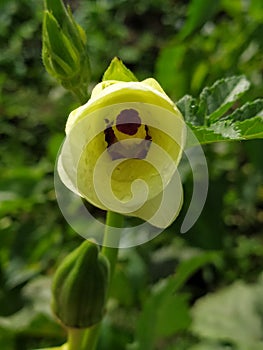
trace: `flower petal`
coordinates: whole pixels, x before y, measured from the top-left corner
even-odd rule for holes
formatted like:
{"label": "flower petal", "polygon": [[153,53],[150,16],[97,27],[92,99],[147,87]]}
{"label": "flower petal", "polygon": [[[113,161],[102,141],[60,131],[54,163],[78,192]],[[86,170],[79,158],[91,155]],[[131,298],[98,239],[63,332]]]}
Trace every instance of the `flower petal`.
{"label": "flower petal", "polygon": [[66,139],[63,145],[58,163],[58,169],[61,179],[68,188],[77,193],[94,205],[100,208],[142,218],[155,226],[163,228],[168,226],[179,213],[182,203],[183,193],[177,166],[181,158],[186,138],[186,128],[181,114],[173,103],[154,79],[150,78],[142,82],[129,82],[107,81],[100,83],[94,88],[91,98],[88,102],[71,113],[66,126]]}

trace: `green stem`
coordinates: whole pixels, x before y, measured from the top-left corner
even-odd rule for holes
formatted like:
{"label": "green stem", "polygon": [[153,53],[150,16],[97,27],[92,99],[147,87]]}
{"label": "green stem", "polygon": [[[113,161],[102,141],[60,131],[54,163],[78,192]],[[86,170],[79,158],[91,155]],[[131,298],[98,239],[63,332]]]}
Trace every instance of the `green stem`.
{"label": "green stem", "polygon": [[[118,252],[118,246],[120,238],[120,234],[116,232],[116,227],[120,228],[123,227],[124,217],[120,214],[108,211],[107,213],[106,222],[103,245],[101,252],[108,260],[110,264],[110,274],[108,292],[108,296],[110,290],[117,260]],[[96,350],[97,342],[98,342],[99,334],[101,326],[101,323],[98,323],[85,331],[85,335],[83,339],[82,348],[79,350]],[[111,246],[114,245],[114,247]]]}
{"label": "green stem", "polygon": [[84,336],[82,345],[81,350],[94,350],[96,349],[100,331],[101,325],[101,323],[99,323],[90,328],[85,331],[85,335]]}
{"label": "green stem", "polygon": [[[107,211],[106,225],[102,250],[102,254],[107,258],[110,264],[110,283],[112,280],[112,278],[114,274],[118,253],[118,246],[120,238],[120,234],[116,232],[116,227],[120,228],[123,227],[124,218],[123,215],[109,211],[108,213]],[[113,245],[114,247],[111,246]]]}
{"label": "green stem", "polygon": [[86,330],[69,328],[68,331],[68,335],[67,350],[82,350],[82,346],[81,345],[85,331]]}

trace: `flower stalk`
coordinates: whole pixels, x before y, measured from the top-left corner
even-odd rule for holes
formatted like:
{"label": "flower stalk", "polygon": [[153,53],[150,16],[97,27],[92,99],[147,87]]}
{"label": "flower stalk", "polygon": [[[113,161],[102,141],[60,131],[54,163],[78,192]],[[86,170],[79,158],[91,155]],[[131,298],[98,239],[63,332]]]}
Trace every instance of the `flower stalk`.
{"label": "flower stalk", "polygon": [[[108,211],[106,218],[106,223],[104,235],[104,240],[102,249],[101,253],[108,261],[110,265],[110,275],[108,285],[108,297],[109,295],[111,286],[117,260],[118,256],[118,246],[120,235],[116,234],[115,229],[113,232],[112,228],[116,227],[120,228],[123,227],[124,217],[120,214]],[[96,350],[98,340],[101,326],[101,322],[86,330],[83,339],[82,348],[79,350]],[[109,243],[111,246],[114,242],[114,247],[110,246],[109,247]],[[115,236],[112,239],[112,233]]]}
{"label": "flower stalk", "polygon": [[83,329],[68,329],[68,334],[67,349],[65,350],[84,350],[83,346],[82,348],[83,337],[85,333],[85,330]]}

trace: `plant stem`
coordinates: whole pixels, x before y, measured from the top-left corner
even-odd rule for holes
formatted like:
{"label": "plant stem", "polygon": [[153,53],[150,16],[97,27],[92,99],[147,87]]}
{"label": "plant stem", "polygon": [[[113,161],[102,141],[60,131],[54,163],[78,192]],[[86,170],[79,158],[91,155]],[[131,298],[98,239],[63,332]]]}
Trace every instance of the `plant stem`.
{"label": "plant stem", "polygon": [[[102,249],[102,253],[108,260],[110,264],[110,285],[114,274],[118,253],[118,246],[120,238],[120,234],[116,232],[116,227],[121,228],[123,225],[124,219],[123,215],[117,213],[111,212],[107,212],[106,225],[105,229],[103,245]],[[111,246],[114,245],[114,247]]]}
{"label": "plant stem", "polygon": [[[110,289],[115,269],[118,253],[118,246],[120,238],[120,234],[116,232],[116,227],[120,228],[123,227],[124,217],[120,214],[108,211],[107,213],[106,222],[103,245],[101,252],[108,260],[110,265],[110,273],[108,291],[108,296]],[[99,334],[101,326],[101,322],[86,330],[83,340],[82,346],[80,350],[96,350],[97,342],[98,342]],[[79,350],[77,347],[76,350]],[[114,245],[114,247],[111,246]]]}
{"label": "plant stem", "polygon": [[67,350],[82,350],[82,346],[81,345],[85,331],[86,330],[69,328],[68,331],[68,335]]}
{"label": "plant stem", "polygon": [[86,330],[83,339],[82,348],[81,346],[80,350],[95,350],[97,345],[98,340],[101,326],[101,323],[99,323]]}

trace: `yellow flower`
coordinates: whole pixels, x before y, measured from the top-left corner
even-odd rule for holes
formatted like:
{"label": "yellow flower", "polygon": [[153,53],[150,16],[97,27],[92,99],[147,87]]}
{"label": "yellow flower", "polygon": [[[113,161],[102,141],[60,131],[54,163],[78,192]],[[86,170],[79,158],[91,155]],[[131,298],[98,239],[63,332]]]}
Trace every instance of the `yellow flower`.
{"label": "yellow flower", "polygon": [[70,113],[66,126],[66,139],[62,148],[58,163],[58,172],[65,185],[97,207],[141,218],[155,226],[163,228],[168,226],[173,221],[180,211],[183,195],[181,182],[178,174],[177,167],[182,155],[185,139],[186,130],[182,115],[175,105],[163,90],[156,80],[150,78],[140,82],[128,82],[112,80],[103,81],[94,87],[90,100],[85,104]]}

